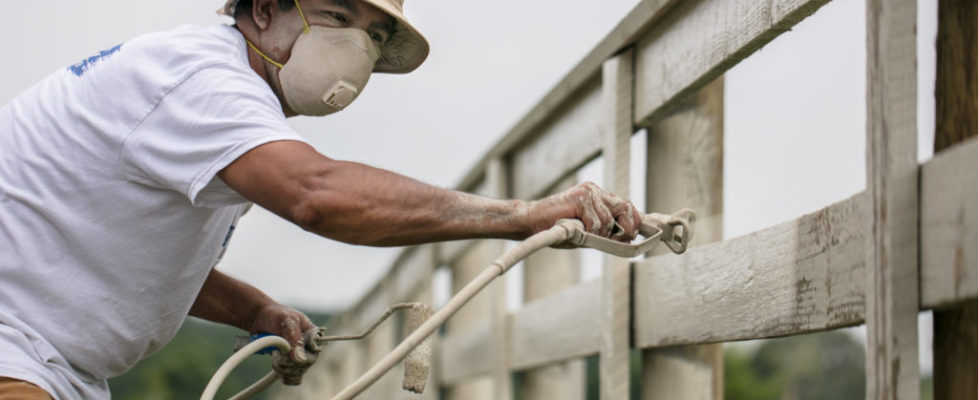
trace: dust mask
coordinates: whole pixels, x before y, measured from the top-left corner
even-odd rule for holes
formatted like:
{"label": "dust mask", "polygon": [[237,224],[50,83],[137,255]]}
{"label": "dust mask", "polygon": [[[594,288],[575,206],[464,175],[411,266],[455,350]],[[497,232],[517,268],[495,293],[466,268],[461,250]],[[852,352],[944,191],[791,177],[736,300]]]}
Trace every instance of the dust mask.
{"label": "dust mask", "polygon": [[342,110],[354,101],[366,85],[380,54],[375,44],[363,30],[355,28],[336,28],[316,26],[309,26],[297,0],[296,4],[304,25],[304,32],[300,34],[292,48],[290,59],[283,65],[271,59],[260,51],[248,40],[249,46],[266,60],[280,68],[279,79],[285,100],[290,108],[300,115],[319,116],[331,114]]}

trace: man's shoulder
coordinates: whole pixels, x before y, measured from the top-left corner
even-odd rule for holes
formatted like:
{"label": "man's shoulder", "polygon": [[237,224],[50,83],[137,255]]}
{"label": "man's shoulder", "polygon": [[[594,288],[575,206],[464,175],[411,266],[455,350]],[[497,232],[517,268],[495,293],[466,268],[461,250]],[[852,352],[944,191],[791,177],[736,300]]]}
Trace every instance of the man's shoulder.
{"label": "man's shoulder", "polygon": [[123,49],[131,52],[134,61],[152,62],[172,70],[181,68],[192,69],[215,64],[226,64],[238,66],[247,66],[244,39],[233,27],[225,25],[215,25],[204,27],[187,25],[168,31],[153,33],[140,36],[123,45]]}
{"label": "man's shoulder", "polygon": [[94,68],[103,70],[93,77],[93,82],[104,88],[114,88],[116,92],[124,93],[135,91],[139,96],[155,102],[167,95],[176,87],[191,84],[199,90],[205,92],[216,90],[262,91],[266,85],[251,68],[248,62],[244,38],[235,28],[225,25],[215,25],[207,27],[185,26],[168,31],[142,35],[122,44],[105,63]]}

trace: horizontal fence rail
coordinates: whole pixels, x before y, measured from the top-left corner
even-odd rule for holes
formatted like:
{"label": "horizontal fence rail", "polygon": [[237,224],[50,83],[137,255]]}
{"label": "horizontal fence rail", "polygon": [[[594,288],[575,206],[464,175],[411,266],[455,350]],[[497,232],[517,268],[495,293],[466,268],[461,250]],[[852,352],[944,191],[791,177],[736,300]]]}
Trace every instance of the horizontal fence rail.
{"label": "horizontal fence rail", "polygon": [[[400,390],[400,365],[360,397],[366,399],[584,399],[584,359],[597,356],[602,400],[623,400],[629,398],[632,351],[642,350],[641,399],[722,399],[722,361],[718,343],[802,334],[862,324],[868,327],[867,398],[917,399],[916,336],[916,317],[919,310],[953,308],[978,298],[978,175],[969,173],[978,158],[978,140],[966,141],[917,166],[915,144],[915,52],[907,49],[915,37],[915,0],[867,0],[867,75],[868,79],[867,190],[817,211],[743,236],[722,241],[723,73],[819,9],[827,0],[644,0],[466,174],[458,189],[489,196],[535,199],[575,183],[577,170],[600,155],[605,155],[605,182],[609,189],[627,196],[630,136],[643,128],[648,131],[647,200],[650,210],[667,211],[691,204],[700,211],[695,246],[682,256],[654,254],[635,260],[604,259],[601,279],[580,281],[578,252],[548,250],[525,260],[524,306],[514,312],[506,311],[506,285],[500,278],[449,321],[435,340],[432,369],[425,394],[419,397]],[[405,249],[382,279],[353,306],[329,323],[333,333],[358,331],[390,304],[408,301],[433,302],[435,273],[448,271],[455,291],[475,276],[506,248],[503,241],[485,240],[428,244]],[[405,334],[403,324],[387,323],[367,341],[330,344],[301,387],[277,389],[277,399],[322,398],[338,392],[391,350]],[[665,162],[696,173],[660,173]],[[969,7],[947,0],[940,7]],[[947,344],[966,346],[972,338]]]}

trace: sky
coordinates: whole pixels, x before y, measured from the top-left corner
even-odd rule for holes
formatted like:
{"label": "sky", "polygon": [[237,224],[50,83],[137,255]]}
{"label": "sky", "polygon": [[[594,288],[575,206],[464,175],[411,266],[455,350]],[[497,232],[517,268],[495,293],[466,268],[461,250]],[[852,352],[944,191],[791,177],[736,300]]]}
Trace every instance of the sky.
{"label": "sky", "polygon": [[[461,0],[406,0],[406,15],[429,40],[432,52],[424,65],[409,75],[374,75],[364,93],[346,111],[324,118],[293,118],[290,123],[323,153],[333,158],[356,161],[385,168],[443,187],[454,187],[482,156],[616,25],[640,1],[497,0],[480,2]],[[865,186],[865,13],[863,0],[836,0],[725,74],[725,238],[740,236],[816,210],[860,192]],[[224,1],[182,0],[152,2],[119,0],[52,0],[8,3],[0,18],[0,37],[4,37],[5,73],[0,82],[0,105],[51,73],[135,36],[188,24],[204,25],[230,22],[214,13]],[[220,267],[286,303],[306,309],[335,310],[355,302],[383,273],[400,250],[349,246],[316,237],[256,207],[242,221]],[[933,141],[933,70],[936,0],[921,0],[919,13],[920,127],[920,160],[929,159]],[[600,159],[581,172],[584,177],[600,182]],[[639,205],[642,190],[635,189]]]}

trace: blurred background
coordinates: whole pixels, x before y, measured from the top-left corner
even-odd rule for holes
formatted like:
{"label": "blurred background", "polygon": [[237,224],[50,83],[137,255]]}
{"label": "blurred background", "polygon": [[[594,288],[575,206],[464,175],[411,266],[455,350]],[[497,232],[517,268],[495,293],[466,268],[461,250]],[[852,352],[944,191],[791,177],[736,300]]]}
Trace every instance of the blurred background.
{"label": "blurred background", "polygon": [[[386,168],[439,186],[454,187],[477,160],[568,72],[640,1],[497,0],[482,2],[451,0],[408,0],[405,13],[428,38],[432,52],[426,63],[409,75],[375,75],[364,94],[346,111],[326,118],[294,118],[290,123],[327,156]],[[724,227],[726,238],[742,235],[808,213],[865,189],[865,1],[835,0],[726,74]],[[0,105],[51,73],[140,34],[191,24],[202,25],[231,22],[215,14],[224,1],[181,0],[148,2],[113,0],[8,2],[0,20],[0,32],[7,55],[0,84]],[[354,302],[389,266],[399,250],[350,246],[313,236],[257,207],[242,221],[220,268],[261,288],[276,299],[309,312],[318,323],[326,323],[330,314]],[[862,398],[863,330],[856,328],[821,334],[727,345],[727,399]],[[192,320],[170,346],[112,384],[116,398],[194,398],[229,349],[234,330]],[[930,159],[933,145],[934,38],[936,34],[936,0],[919,1],[919,159]],[[931,341],[929,313],[921,315],[921,373],[930,376]],[[601,182],[601,159],[582,171],[582,178]],[[520,307],[519,290],[510,290],[512,307]],[[584,256],[592,270],[601,258],[592,254]],[[507,284],[519,286],[519,274],[507,275]],[[268,361],[258,359],[253,369],[264,371]],[[636,203],[641,204],[644,191],[635,185]]]}

